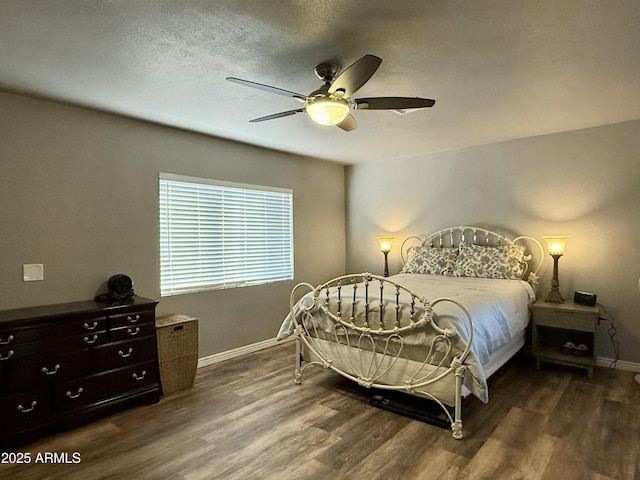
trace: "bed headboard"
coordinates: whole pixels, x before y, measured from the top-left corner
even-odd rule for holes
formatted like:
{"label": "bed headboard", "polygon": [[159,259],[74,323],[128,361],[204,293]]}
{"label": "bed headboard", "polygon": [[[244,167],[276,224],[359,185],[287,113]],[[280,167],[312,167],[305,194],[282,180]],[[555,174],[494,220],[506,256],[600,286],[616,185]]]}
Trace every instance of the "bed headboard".
{"label": "bed headboard", "polygon": [[538,273],[544,260],[544,250],[541,243],[532,236],[519,236],[512,239],[498,233],[482,228],[471,226],[457,226],[443,229],[423,237],[411,236],[404,240],[401,247],[401,255],[403,264],[407,262],[409,248],[419,245],[428,248],[457,248],[460,244],[486,246],[495,246],[519,244],[525,246],[526,252],[525,260],[526,264],[522,278],[527,280],[534,285],[537,283]]}

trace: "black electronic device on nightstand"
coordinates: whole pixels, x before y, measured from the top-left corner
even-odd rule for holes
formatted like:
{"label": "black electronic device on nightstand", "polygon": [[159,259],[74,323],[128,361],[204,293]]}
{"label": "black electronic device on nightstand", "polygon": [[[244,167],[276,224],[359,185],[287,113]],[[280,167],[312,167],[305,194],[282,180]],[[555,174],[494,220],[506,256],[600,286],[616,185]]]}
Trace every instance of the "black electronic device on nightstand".
{"label": "black electronic device on nightstand", "polygon": [[595,306],[596,304],[597,295],[593,293],[580,291],[575,291],[574,296],[574,303],[585,306]]}

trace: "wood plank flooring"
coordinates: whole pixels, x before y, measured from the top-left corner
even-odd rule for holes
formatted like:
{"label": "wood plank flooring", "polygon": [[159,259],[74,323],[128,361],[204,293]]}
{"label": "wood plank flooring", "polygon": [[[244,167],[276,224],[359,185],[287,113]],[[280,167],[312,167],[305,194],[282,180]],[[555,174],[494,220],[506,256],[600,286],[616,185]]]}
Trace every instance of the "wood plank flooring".
{"label": "wood plank flooring", "polygon": [[[640,386],[633,381],[633,373],[600,368],[591,381],[582,370],[545,365],[537,372],[531,358],[517,357],[491,380],[489,405],[470,398],[464,405],[464,441],[452,440],[450,431],[377,409],[367,403],[372,392],[354,385],[331,372],[320,369],[308,369],[302,386],[293,384],[294,343],[287,343],[256,353],[199,369],[194,387],[163,397],[158,404],[133,408],[76,430],[55,434],[18,450],[31,453],[31,465],[0,465],[0,479],[173,479],[188,480],[211,479],[302,479],[307,480],[444,479],[640,479]],[[78,464],[35,464],[36,454],[49,452],[81,455]]]}

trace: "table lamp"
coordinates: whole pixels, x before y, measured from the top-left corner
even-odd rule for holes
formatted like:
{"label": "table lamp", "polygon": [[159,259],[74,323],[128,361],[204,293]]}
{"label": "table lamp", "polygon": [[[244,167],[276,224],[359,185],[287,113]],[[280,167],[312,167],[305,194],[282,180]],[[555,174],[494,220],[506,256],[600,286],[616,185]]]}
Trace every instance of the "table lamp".
{"label": "table lamp", "polygon": [[381,251],[384,255],[384,277],[389,277],[388,262],[388,253],[390,252],[393,239],[393,237],[376,237],[379,242]]}

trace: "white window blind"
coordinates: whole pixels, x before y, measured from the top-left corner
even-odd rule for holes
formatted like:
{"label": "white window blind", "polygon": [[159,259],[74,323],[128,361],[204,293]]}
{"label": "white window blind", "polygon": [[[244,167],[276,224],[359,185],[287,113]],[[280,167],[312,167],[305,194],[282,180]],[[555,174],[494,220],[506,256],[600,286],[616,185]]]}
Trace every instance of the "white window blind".
{"label": "white window blind", "polygon": [[293,255],[292,190],[229,183],[212,180],[161,173],[159,182],[160,214],[160,273],[161,295],[165,296],[206,290],[246,286],[293,279]]}

